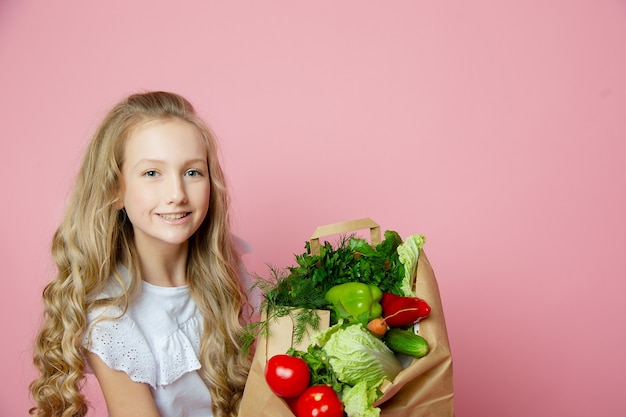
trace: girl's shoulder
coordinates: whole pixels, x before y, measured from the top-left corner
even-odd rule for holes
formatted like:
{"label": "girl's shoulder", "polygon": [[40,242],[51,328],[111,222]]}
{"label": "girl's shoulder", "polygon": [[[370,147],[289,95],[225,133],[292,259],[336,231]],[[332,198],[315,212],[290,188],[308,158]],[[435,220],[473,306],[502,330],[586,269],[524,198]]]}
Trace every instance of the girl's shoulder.
{"label": "girl's shoulder", "polygon": [[[186,294],[186,288],[164,288],[143,284],[127,308],[122,308],[112,305],[100,306],[93,309],[88,313],[89,325],[83,342],[86,349],[96,354],[112,369],[124,371],[135,381],[149,384],[153,386],[170,384],[184,374],[200,368],[199,355],[200,336],[203,328],[202,318],[191,299]],[[102,298],[117,296],[123,289],[118,285],[108,286],[101,294]]]}

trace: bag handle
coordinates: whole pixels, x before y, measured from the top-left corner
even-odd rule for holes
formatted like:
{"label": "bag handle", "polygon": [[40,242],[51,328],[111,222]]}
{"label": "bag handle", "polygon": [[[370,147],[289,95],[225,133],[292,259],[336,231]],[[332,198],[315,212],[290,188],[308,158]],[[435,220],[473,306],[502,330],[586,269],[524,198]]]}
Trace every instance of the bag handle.
{"label": "bag handle", "polygon": [[326,225],[318,227],[314,232],[310,239],[310,249],[312,255],[320,255],[320,247],[319,238],[321,237],[344,233],[361,230],[368,229],[370,230],[370,241],[372,246],[378,245],[381,241],[381,237],[380,226],[370,218],[362,218],[360,219],[352,220]]}

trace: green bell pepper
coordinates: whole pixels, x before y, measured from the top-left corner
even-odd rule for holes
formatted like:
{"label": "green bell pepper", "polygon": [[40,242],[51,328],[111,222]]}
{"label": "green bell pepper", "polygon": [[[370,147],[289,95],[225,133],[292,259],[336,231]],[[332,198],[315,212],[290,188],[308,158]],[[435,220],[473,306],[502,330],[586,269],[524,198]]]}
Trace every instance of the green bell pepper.
{"label": "green bell pepper", "polygon": [[380,301],[382,297],[382,293],[380,289],[374,285],[357,282],[349,282],[336,285],[330,288],[325,295],[325,299],[334,306],[335,309],[340,316],[351,316],[357,319],[361,319],[365,318],[368,320],[382,316],[382,308]]}

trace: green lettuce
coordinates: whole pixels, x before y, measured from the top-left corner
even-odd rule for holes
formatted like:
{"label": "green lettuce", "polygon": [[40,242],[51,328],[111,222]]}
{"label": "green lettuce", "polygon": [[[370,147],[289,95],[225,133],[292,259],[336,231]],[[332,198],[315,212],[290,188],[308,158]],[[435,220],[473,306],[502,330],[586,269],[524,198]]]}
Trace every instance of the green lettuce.
{"label": "green lettuce", "polygon": [[377,387],[385,380],[393,381],[396,375],[403,369],[401,364],[393,352],[386,346],[384,342],[374,336],[361,324],[353,324],[346,327],[341,323],[313,336],[313,341],[319,344],[328,354],[330,364],[338,379],[347,384],[354,386],[361,382],[365,382],[368,389]]}
{"label": "green lettuce", "polygon": [[346,387],[342,394],[342,401],[344,406],[344,410],[347,415],[351,417],[379,417],[381,410],[377,407],[373,407],[373,404],[378,397],[378,392],[376,388],[368,388],[366,381],[361,381],[353,387]]}
{"label": "green lettuce", "polygon": [[403,264],[405,272],[401,287],[404,296],[414,296],[415,294],[413,290],[413,280],[416,275],[418,258],[419,258],[419,253],[425,242],[425,237],[420,234],[415,234],[406,238],[404,242],[397,247],[397,252],[399,256],[399,260]]}

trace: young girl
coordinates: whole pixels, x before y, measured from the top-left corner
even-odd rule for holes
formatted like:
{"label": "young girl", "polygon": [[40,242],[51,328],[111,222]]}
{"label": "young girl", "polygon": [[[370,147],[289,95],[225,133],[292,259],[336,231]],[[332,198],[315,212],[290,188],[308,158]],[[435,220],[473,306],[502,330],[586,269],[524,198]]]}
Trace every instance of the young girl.
{"label": "young girl", "polygon": [[34,362],[41,374],[30,386],[35,405],[30,411],[31,415],[43,417],[75,417],[87,414],[87,404],[81,390],[86,372],[93,372],[100,384],[110,417],[236,416],[251,358],[240,349],[240,341],[246,321],[247,299],[243,288],[239,254],[229,229],[229,204],[224,177],[217,157],[216,140],[186,99],[172,93],[153,92],[130,96],[113,108],[97,131],[87,150],[67,212],[53,239],[52,254],[58,268],[58,276],[44,289],[44,322],[36,342]]}

